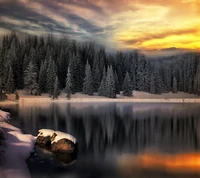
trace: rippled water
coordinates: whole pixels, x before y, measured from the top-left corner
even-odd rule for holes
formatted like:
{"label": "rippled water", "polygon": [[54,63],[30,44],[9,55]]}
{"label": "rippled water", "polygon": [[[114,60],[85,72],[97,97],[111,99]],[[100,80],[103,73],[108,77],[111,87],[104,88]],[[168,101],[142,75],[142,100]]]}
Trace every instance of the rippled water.
{"label": "rippled water", "polygon": [[36,158],[32,157],[34,164],[29,162],[29,167],[33,177],[124,177],[137,177],[135,178],[151,177],[155,178],[160,177],[199,177],[200,163],[200,158],[199,154],[200,148],[200,105],[196,104],[152,104],[113,103],[75,103],[71,104],[61,103],[50,103],[52,104],[30,105],[11,105],[5,106],[6,110],[11,112],[12,118],[11,123],[20,128],[26,133],[36,135],[38,130],[42,128],[47,128],[69,133],[73,135],[77,138],[79,145],[79,152],[75,163],[68,166],[60,166],[59,164],[52,162],[51,154],[36,150],[37,154]]}

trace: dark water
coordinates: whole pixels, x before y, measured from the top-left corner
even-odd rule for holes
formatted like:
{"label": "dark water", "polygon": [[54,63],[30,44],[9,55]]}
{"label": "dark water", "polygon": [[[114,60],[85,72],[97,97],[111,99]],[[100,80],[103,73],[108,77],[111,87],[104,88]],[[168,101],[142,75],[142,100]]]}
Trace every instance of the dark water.
{"label": "dark water", "polygon": [[23,132],[36,135],[38,130],[42,128],[47,128],[69,133],[73,135],[77,138],[79,145],[79,152],[76,161],[72,164],[64,167],[54,160],[52,154],[36,149],[36,154],[31,156],[31,161],[28,162],[30,171],[33,177],[81,177],[85,178],[92,177],[128,177],[144,178],[154,177],[152,178],[162,177],[166,178],[173,177],[200,177],[196,172],[184,173],[180,171],[175,174],[164,169],[154,169],[146,168],[141,170],[140,168],[131,168],[131,173],[126,172],[126,167],[122,166],[120,161],[126,153],[131,156],[146,153],[154,153],[175,155],[180,154],[198,154],[200,151],[200,105],[196,104],[143,104],[121,103],[75,103],[71,104],[61,103],[50,103],[52,104],[30,105],[12,105],[4,106],[5,110],[9,111],[12,116],[11,124],[22,129]]}

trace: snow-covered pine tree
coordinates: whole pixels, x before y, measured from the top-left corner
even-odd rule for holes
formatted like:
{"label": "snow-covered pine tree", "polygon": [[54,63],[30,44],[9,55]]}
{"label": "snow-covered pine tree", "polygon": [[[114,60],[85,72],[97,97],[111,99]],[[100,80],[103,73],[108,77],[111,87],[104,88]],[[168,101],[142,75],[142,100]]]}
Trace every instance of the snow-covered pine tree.
{"label": "snow-covered pine tree", "polygon": [[131,80],[128,72],[126,72],[126,74],[123,85],[123,95],[126,96],[132,96],[132,93]]}
{"label": "snow-covered pine tree", "polygon": [[144,74],[144,90],[145,92],[149,92],[150,90],[150,86],[151,72],[151,65],[149,60],[148,59],[145,65],[145,67],[144,71],[145,69]]}
{"label": "snow-covered pine tree", "polygon": [[115,86],[116,94],[120,94],[120,87],[118,77],[116,71],[115,72]]}
{"label": "snow-covered pine tree", "polygon": [[3,99],[3,84],[1,76],[0,79],[0,99]]}
{"label": "snow-covered pine tree", "polygon": [[65,49],[61,48],[61,49],[58,59],[58,70],[60,85],[61,89],[65,87],[67,72],[66,68],[67,69],[68,68],[69,60],[69,51]]}
{"label": "snow-covered pine tree", "polygon": [[101,76],[100,72],[99,67],[98,65],[94,66],[94,69],[95,67],[93,74],[94,72],[93,79],[93,83],[94,91],[96,92],[98,89],[101,83],[101,79],[100,81]]}
{"label": "snow-covered pine tree", "polygon": [[150,92],[151,94],[155,94],[156,93],[155,84],[155,78],[154,73],[151,74],[150,87]]}
{"label": "snow-covered pine tree", "polygon": [[70,99],[71,97],[71,91],[72,93],[71,89],[72,85],[71,78],[70,66],[68,66],[68,69],[66,81],[66,87],[65,88],[67,95],[66,94],[67,99]]}
{"label": "snow-covered pine tree", "polygon": [[175,76],[173,79],[173,84],[172,91],[173,93],[177,93],[177,81]]}
{"label": "snow-covered pine tree", "polygon": [[92,83],[93,83],[92,77],[91,68],[88,62],[89,61],[87,61],[85,73],[85,76],[83,86],[83,93],[89,95],[93,95],[93,91],[94,91]]}
{"label": "snow-covered pine tree", "polygon": [[131,77],[131,82],[132,90],[135,90],[136,88],[136,71],[135,67],[136,69],[135,64],[132,63],[131,66],[131,75],[130,73]]}
{"label": "snow-covered pine tree", "polygon": [[73,53],[70,58],[70,63],[71,79],[72,85],[71,90],[72,88],[72,93],[79,92],[77,91],[82,91],[83,85],[84,69],[79,53],[77,51],[77,54]]}
{"label": "snow-covered pine tree", "polygon": [[101,96],[106,96],[106,70],[104,66],[103,72],[103,76],[101,82],[101,84],[98,90],[98,94]]}
{"label": "snow-covered pine tree", "polygon": [[155,93],[157,94],[161,94],[163,90],[163,84],[164,86],[160,73],[159,66],[157,63],[154,70],[155,84]]}
{"label": "snow-covered pine tree", "polygon": [[200,61],[197,66],[196,73],[194,81],[194,90],[195,94],[200,95]]}
{"label": "snow-covered pine tree", "polygon": [[47,76],[47,71],[48,63],[46,59],[41,65],[39,75],[39,87],[42,93],[46,92],[46,88]]}
{"label": "snow-covered pine tree", "polygon": [[55,64],[52,58],[50,56],[50,59],[47,71],[47,90],[49,94],[50,98],[54,93],[54,85],[56,77],[56,69]]}
{"label": "snow-covered pine tree", "polygon": [[9,94],[14,93],[15,89],[15,85],[13,73],[12,67],[10,67],[9,70],[8,76],[5,86],[5,91]]}
{"label": "snow-covered pine tree", "polygon": [[32,62],[33,61],[30,61],[24,73],[24,78],[25,90],[30,91],[31,96],[33,94],[33,90],[35,90],[37,86],[37,80],[36,82],[37,77],[37,73],[36,72],[35,67]]}
{"label": "snow-covered pine tree", "polygon": [[113,71],[112,66],[110,67],[108,67],[106,81],[106,96],[110,98],[116,98],[115,83],[115,79]]}
{"label": "snow-covered pine tree", "polygon": [[137,75],[137,86],[136,90],[137,89],[140,91],[144,91],[145,89],[144,85],[145,83],[145,68],[146,60],[144,56],[145,55],[140,54],[138,62]]}
{"label": "snow-covered pine tree", "polygon": [[59,81],[57,76],[56,76],[54,84],[53,98],[54,99],[58,99],[59,93],[60,93],[59,86]]}

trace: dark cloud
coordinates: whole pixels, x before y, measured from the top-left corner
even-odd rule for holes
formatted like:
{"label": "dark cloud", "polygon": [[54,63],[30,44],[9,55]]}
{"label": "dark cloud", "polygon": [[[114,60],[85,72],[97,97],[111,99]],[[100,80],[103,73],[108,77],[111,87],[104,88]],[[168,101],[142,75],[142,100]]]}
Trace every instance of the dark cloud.
{"label": "dark cloud", "polygon": [[[49,2],[42,2],[42,4],[54,13],[56,14],[56,13],[67,19],[70,23],[75,24],[82,29],[88,32],[93,34],[94,33],[100,33],[104,32],[104,28],[99,27],[93,24],[93,23],[86,19],[81,17],[81,13],[80,16],[79,16],[70,11],[67,11],[63,8],[59,6],[55,6],[57,5],[51,1],[47,1]],[[103,13],[101,8],[98,7],[92,4],[85,0],[86,1],[80,1],[83,3],[78,3],[76,0],[76,2],[71,0],[63,1],[64,0],[60,0],[56,2],[65,2],[65,3],[74,5],[79,6],[83,8],[84,7],[89,9],[93,9],[96,13],[97,10],[97,13]]]}
{"label": "dark cloud", "polygon": [[[62,26],[50,18],[47,17],[39,14],[36,12],[26,7],[19,3],[15,2],[16,3],[12,3],[8,4],[8,3],[0,5],[0,16],[5,16],[11,19],[23,20],[39,25],[48,31],[52,31],[56,28],[64,30],[64,29],[68,30],[70,30],[63,26]],[[5,28],[6,24],[1,22],[1,26]],[[14,26],[14,24],[10,24],[10,26]],[[11,30],[15,27],[12,28],[12,27],[8,29]],[[27,28],[29,28],[28,25]],[[7,23],[9,23],[8,21]]]}
{"label": "dark cloud", "polygon": [[97,13],[102,14],[104,14],[103,9],[100,7],[95,5],[94,2],[92,4],[90,1],[86,0],[77,1],[73,0],[57,0],[55,4],[55,1],[53,0],[48,0],[44,1],[46,0],[40,1],[42,0],[37,0],[37,2],[41,3],[46,6],[52,6],[52,4],[54,8],[59,6],[56,6],[56,3],[60,3],[58,2],[65,4],[71,5],[83,8],[92,10]]}
{"label": "dark cloud", "polygon": [[[46,15],[38,12],[34,9],[32,9],[24,4],[17,1],[11,0],[0,4],[0,16],[5,17],[10,19],[10,21],[6,22],[1,19],[0,22],[0,27],[9,30],[15,30],[19,32],[23,31],[23,33],[29,33],[28,30],[35,32],[41,31],[46,32],[60,33],[62,35],[68,35],[74,38],[83,36],[84,40],[87,34],[76,31],[72,28],[60,23]],[[111,30],[114,27],[108,27],[104,28],[96,26],[88,20],[81,17],[81,13],[79,16],[70,11],[67,11],[63,8],[55,4],[55,1],[48,0],[41,1],[37,0],[33,2],[39,3],[52,12],[52,15],[56,14],[64,18],[72,24],[74,24],[80,28],[88,33],[87,39],[91,39],[93,34],[97,34],[98,35]],[[88,8],[99,13],[103,13],[102,9],[98,7],[86,0],[80,2],[69,0],[63,1],[65,0],[60,0],[56,2],[61,2],[67,4],[75,5],[84,8]],[[22,24],[18,24],[12,23],[12,20],[22,21],[30,22],[33,25],[27,25],[26,23]],[[34,26],[35,23],[38,26]]]}

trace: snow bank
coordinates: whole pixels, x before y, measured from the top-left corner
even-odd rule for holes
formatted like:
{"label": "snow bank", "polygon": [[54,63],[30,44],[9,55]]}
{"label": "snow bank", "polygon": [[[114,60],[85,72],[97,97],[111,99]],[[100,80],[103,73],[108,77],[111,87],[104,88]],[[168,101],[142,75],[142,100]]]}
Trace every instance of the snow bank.
{"label": "snow bank", "polygon": [[5,122],[9,120],[10,118],[10,113],[0,110],[0,122]]}
{"label": "snow bank", "polygon": [[[27,166],[26,161],[30,155],[30,153],[34,151],[33,150],[35,142],[35,138],[31,135],[23,134],[20,129],[17,128],[12,126],[7,123],[3,122],[0,123],[0,129],[1,127],[4,131],[6,138],[6,139],[1,146],[0,144],[0,151],[1,149],[4,153],[1,154],[1,159],[3,175],[4,178],[29,178],[31,177]],[[10,116],[10,114],[2,111],[0,111],[0,114],[3,121],[7,120]]]}
{"label": "snow bank", "polygon": [[76,138],[69,134],[58,131],[56,131],[49,129],[40,129],[39,132],[38,136],[44,136],[44,137],[48,136],[52,136],[54,132],[55,133],[57,134],[57,135],[53,141],[52,142],[52,143],[56,142],[61,139],[65,138],[71,141],[75,144],[76,144]]}

